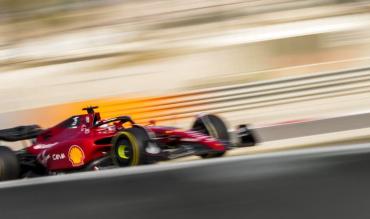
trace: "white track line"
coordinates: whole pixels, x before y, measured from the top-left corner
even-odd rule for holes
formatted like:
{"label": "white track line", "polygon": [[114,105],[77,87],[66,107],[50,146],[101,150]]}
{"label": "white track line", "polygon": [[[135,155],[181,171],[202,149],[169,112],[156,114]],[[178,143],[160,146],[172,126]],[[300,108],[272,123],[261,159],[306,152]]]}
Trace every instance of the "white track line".
{"label": "white track line", "polygon": [[321,148],[314,148],[302,149],[280,152],[275,152],[241,156],[228,157],[206,160],[197,160],[189,162],[177,163],[168,163],[159,165],[143,166],[123,168],[93,172],[86,172],[62,175],[41,177],[37,178],[16,180],[3,182],[0,183],[0,190],[2,189],[20,187],[37,185],[84,180],[90,180],[101,179],[120,176],[134,175],[159,172],[204,166],[218,164],[249,160],[284,157],[289,157],[303,155],[315,155],[325,153],[340,153],[347,152],[353,154],[360,153],[365,149],[370,151],[370,143],[362,143],[364,144],[348,145],[336,146]]}

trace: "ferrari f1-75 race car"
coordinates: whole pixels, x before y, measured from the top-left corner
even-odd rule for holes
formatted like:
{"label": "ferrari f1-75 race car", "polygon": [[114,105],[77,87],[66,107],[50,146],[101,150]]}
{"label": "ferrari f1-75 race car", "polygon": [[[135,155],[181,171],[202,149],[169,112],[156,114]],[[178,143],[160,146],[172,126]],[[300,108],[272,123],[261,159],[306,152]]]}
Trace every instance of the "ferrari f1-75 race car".
{"label": "ferrari f1-75 race car", "polygon": [[[138,125],[128,116],[121,116],[109,119],[100,119],[100,113],[93,111],[98,107],[88,107],[83,109],[88,112],[85,114],[73,116],[53,127],[43,130],[38,125],[16,127],[8,129],[0,130],[0,140],[7,141],[31,140],[32,144],[19,151],[14,151],[5,146],[0,146],[0,180],[7,180],[21,178],[91,170],[99,170],[104,168],[134,166],[144,164],[149,164],[161,161],[192,155],[196,155],[206,158],[219,157],[236,145],[230,142],[230,134],[223,120],[212,114],[198,115],[190,130],[184,130],[173,127],[157,126],[153,123],[146,125]],[[242,144],[250,146],[256,143],[255,138],[245,125],[240,125],[238,135]]]}

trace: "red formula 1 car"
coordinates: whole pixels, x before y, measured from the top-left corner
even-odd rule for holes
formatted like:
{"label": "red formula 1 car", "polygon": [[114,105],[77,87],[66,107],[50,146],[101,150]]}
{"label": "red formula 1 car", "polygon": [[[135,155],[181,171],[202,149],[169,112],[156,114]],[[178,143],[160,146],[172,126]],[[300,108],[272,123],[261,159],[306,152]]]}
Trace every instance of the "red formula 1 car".
{"label": "red formula 1 car", "polygon": [[[113,167],[121,167],[155,163],[159,161],[168,160],[190,155],[197,155],[205,158],[218,157],[223,155],[225,151],[233,147],[226,125],[220,118],[214,115],[206,115],[198,116],[190,130],[183,130],[173,127],[156,126],[152,124],[146,126],[137,124],[128,116],[122,116],[105,120],[100,118],[100,113],[93,111],[98,107],[89,107],[82,109],[88,112],[85,114],[73,116],[53,127],[43,130],[38,125],[28,126],[22,126],[10,129],[0,130],[0,140],[9,141],[16,141],[28,139],[32,139],[32,145],[15,152],[4,146],[0,146],[0,180],[5,180],[44,175],[49,175],[79,171],[96,170]],[[253,145],[257,142],[245,126],[240,126],[239,137],[244,145]]]}

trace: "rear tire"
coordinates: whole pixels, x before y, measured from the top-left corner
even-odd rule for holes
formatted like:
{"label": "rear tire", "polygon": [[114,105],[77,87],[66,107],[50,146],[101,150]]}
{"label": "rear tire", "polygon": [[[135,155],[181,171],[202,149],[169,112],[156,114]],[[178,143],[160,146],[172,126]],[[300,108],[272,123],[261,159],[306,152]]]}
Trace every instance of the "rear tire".
{"label": "rear tire", "polygon": [[137,127],[133,127],[125,130],[117,134],[113,140],[112,145],[112,150],[111,154],[113,162],[117,165],[122,167],[127,166],[135,166],[148,163],[145,154],[145,148],[147,143],[149,139],[149,136],[144,128]]}
{"label": "rear tire", "polygon": [[9,148],[4,146],[0,146],[0,181],[16,179],[19,178],[20,174],[20,167],[19,162],[15,153]]}
{"label": "rear tire", "polygon": [[[220,141],[225,142],[230,142],[230,138],[227,127],[223,120],[219,117],[215,115],[210,114],[208,115],[204,115],[197,118],[192,127],[192,130],[208,135]],[[203,158],[209,158],[220,157],[224,155],[226,151],[221,151],[223,152],[213,152],[199,155]]]}

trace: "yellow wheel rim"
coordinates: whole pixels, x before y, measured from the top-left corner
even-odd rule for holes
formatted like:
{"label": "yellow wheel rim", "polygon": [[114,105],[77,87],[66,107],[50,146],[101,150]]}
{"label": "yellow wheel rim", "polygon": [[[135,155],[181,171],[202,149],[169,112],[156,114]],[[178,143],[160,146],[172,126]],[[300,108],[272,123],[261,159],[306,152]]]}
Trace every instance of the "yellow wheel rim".
{"label": "yellow wheel rim", "polygon": [[[112,142],[113,142],[113,146],[117,144],[117,142],[121,136],[125,136],[131,145],[129,145],[133,148],[129,148],[130,153],[125,152],[126,158],[127,156],[129,161],[130,159],[130,163],[127,165],[132,166],[139,165],[140,159],[140,155],[139,146],[137,141],[134,135],[129,132],[124,131],[122,132],[121,132],[117,135],[114,138]],[[121,146],[118,146],[117,151],[116,157],[119,158],[118,149]],[[132,157],[132,158],[130,157],[131,155]]]}
{"label": "yellow wheel rim", "polygon": [[118,148],[117,152],[119,157],[123,159],[129,159],[129,158],[126,152],[127,146],[125,145],[119,145]]}

